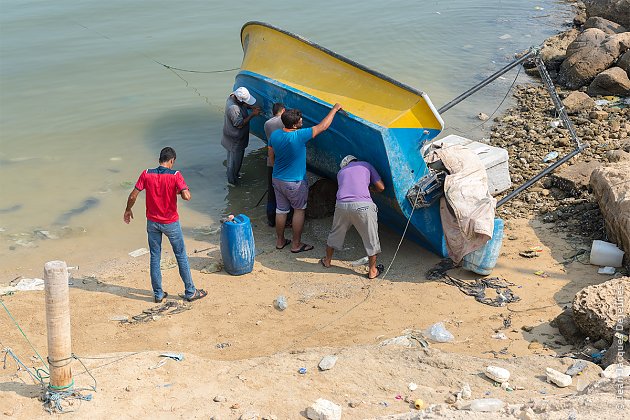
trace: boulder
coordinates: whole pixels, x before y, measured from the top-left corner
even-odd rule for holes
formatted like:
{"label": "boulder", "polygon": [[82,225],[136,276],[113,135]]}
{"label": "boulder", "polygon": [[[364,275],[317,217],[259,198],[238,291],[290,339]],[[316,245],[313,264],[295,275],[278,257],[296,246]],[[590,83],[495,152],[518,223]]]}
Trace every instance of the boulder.
{"label": "boulder", "polygon": [[588,17],[598,16],[610,20],[626,27],[626,28],[630,28],[630,0],[582,0],[586,8],[586,13]]}
{"label": "boulder", "polygon": [[589,83],[594,79],[596,75],[610,67],[617,59],[622,54],[630,47],[630,32],[608,35],[600,29],[595,28],[591,28],[582,32],[567,48],[566,58],[561,64],[558,75],[558,81],[564,85],[571,89],[577,89]]}
{"label": "boulder", "polygon": [[619,59],[617,62],[617,67],[619,67],[626,71],[626,72],[629,78],[630,76],[630,51],[626,51]]}
{"label": "boulder", "polygon": [[311,406],[307,408],[306,413],[307,418],[313,420],[341,420],[342,411],[341,407],[335,404],[330,401],[320,398]]}
{"label": "boulder", "polygon": [[626,71],[619,67],[611,67],[596,76],[589,86],[587,91],[590,96],[625,96],[630,95],[630,80]]}
{"label": "boulder", "polygon": [[[630,194],[628,194],[628,185],[630,185],[630,161],[625,160],[600,168],[595,169],[591,175],[590,182],[594,195],[598,203],[604,219],[606,231],[610,241],[615,243],[626,252],[626,262],[630,252]],[[629,309],[630,305],[626,305]]]}
{"label": "boulder", "polygon": [[630,305],[619,305],[618,301],[630,302],[630,277],[621,277],[596,285],[589,286],[579,291],[575,296],[572,307],[574,320],[583,333],[591,338],[591,342],[602,338],[608,341],[613,341],[614,334],[619,322],[624,331],[630,328]]}
{"label": "boulder", "polygon": [[626,32],[626,28],[619,24],[604,18],[600,17],[591,17],[587,19],[584,25],[584,29],[595,28],[599,29],[608,34],[612,34]]}
{"label": "boulder", "polygon": [[583,342],[585,337],[581,332],[575,323],[573,316],[573,312],[571,308],[567,308],[553,320],[550,323],[551,326],[557,328],[562,336],[566,339],[566,341],[572,344],[577,344]]}
{"label": "boulder", "polygon": [[588,190],[591,175],[594,170],[603,166],[598,161],[593,160],[588,162],[579,162],[570,166],[562,166],[550,176],[551,185],[558,188],[575,197],[580,197],[582,193]]}
{"label": "boulder", "polygon": [[568,46],[576,39],[579,33],[578,29],[571,29],[571,30],[555,35],[545,40],[541,48],[540,54],[548,70],[552,70],[557,71],[560,67],[561,63],[565,59]]}
{"label": "boulder", "polygon": [[589,111],[595,106],[594,100],[587,94],[583,92],[576,91],[569,94],[562,102],[568,114],[576,114],[579,112],[584,110]]}

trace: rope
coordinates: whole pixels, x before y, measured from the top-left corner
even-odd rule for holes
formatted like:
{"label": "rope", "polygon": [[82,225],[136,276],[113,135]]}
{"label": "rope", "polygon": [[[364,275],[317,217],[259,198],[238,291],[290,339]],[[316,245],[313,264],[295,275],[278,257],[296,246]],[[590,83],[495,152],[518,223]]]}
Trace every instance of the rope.
{"label": "rope", "polygon": [[35,353],[47,369],[49,369],[48,365],[44,361],[26,335],[18,323],[14,318],[4,303],[2,299],[0,299],[0,302],[11,319],[15,324]]}
{"label": "rope", "polygon": [[522,66],[518,66],[518,70],[516,75],[510,87],[507,91],[504,97],[489,117],[488,120],[481,123],[466,131],[461,130],[455,127],[447,127],[445,131],[452,130],[456,131],[463,134],[466,134],[486,124],[487,121],[490,121],[505,101],[512,90],[520,74]]}

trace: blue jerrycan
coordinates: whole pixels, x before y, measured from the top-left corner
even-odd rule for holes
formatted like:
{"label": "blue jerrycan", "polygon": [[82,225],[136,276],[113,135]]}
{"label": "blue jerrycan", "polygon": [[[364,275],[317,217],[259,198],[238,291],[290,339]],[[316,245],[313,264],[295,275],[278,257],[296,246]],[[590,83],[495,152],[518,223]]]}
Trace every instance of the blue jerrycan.
{"label": "blue jerrycan", "polygon": [[493,237],[481,248],[464,256],[462,263],[462,267],[467,270],[472,271],[478,274],[486,276],[490,274],[495,266],[502,246],[504,229],[504,221],[498,218],[494,220],[494,228]]}
{"label": "blue jerrycan", "polygon": [[253,270],[255,255],[255,246],[253,233],[250,220],[246,215],[240,214],[231,220],[222,223],[221,232],[220,248],[225,271],[232,275],[241,275],[249,273]]}

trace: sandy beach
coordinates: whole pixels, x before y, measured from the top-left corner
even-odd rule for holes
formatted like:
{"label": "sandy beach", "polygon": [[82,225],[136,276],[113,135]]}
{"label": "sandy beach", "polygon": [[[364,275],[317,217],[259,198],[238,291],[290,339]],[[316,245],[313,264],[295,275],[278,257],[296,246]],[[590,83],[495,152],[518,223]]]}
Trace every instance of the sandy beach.
{"label": "sandy beach", "polygon": [[[251,210],[258,253],[252,274],[234,277],[222,272],[205,274],[200,271],[220,258],[218,233],[186,242],[197,286],[209,290],[208,298],[186,305],[188,309],[174,315],[159,315],[146,322],[122,323],[116,320],[160,306],[153,303],[148,278],[148,255],[101,261],[95,259],[72,275],[70,293],[74,353],[83,361],[100,384],[91,402],[82,402],[78,417],[109,418],[113,412],[124,413],[130,418],[205,417],[236,418],[252,410],[279,418],[293,418],[320,397],[341,404],[348,418],[365,418],[409,412],[409,404],[395,398],[399,395],[424,399],[427,404],[441,404],[466,381],[473,387],[473,398],[496,397],[515,404],[568,392],[545,382],[544,367],[570,365],[570,360],[556,358],[571,349],[550,322],[582,287],[607,280],[610,276],[597,275],[597,267],[575,262],[561,264],[578,251],[563,238],[535,219],[516,219],[507,222],[503,250],[493,274],[515,284],[511,289],[522,299],[503,308],[484,305],[449,285],[425,279],[425,272],[439,262],[438,257],[405,240],[386,279],[367,280],[364,267],[354,267],[347,262],[362,257],[362,248],[357,233],[349,235],[345,251],[329,270],[318,264],[331,218],[307,222],[306,240],[317,245],[314,251],[297,255],[275,249],[273,230],[264,224],[263,206]],[[2,398],[0,413],[18,418],[48,417],[37,398],[40,389],[9,360],[1,373]],[[45,355],[46,335],[43,292],[33,291],[2,297],[5,304],[35,347]],[[412,330],[421,331],[440,321],[456,337],[452,343],[429,343],[432,356],[449,361],[438,363],[430,375],[412,361],[423,356],[425,349],[394,345],[382,347],[378,344]],[[488,364],[521,367],[512,382],[525,389],[505,392],[480,375]],[[17,328],[5,322],[2,344],[30,362],[33,353]],[[381,227],[384,250],[381,260],[388,266],[400,236]],[[164,288],[175,297],[182,285],[175,267],[164,270]],[[329,372],[318,372],[317,363],[326,354],[338,354],[338,365]],[[159,352],[183,353],[185,358],[151,370],[160,361]],[[86,387],[92,381],[77,361],[73,364],[77,386]],[[288,308],[281,312],[272,306],[277,295],[287,296]],[[527,260],[517,254],[532,247],[540,247],[539,257]],[[475,274],[458,269],[448,272],[461,279],[475,279]],[[594,380],[601,369],[592,363],[584,374]],[[413,393],[407,389],[408,382],[424,384]],[[226,402],[212,402],[216,395],[226,396]],[[504,332],[505,340],[491,338],[497,332]],[[307,375],[298,374],[299,367],[307,367]],[[533,274],[541,269],[547,278]],[[167,265],[171,254],[163,254]]]}

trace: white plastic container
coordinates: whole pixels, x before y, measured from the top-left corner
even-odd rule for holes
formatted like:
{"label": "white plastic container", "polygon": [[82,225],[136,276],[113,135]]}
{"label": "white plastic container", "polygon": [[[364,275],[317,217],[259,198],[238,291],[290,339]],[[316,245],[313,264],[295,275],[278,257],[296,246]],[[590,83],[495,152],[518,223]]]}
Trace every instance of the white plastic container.
{"label": "white plastic container", "polygon": [[449,135],[441,139],[435,141],[435,143],[443,143],[446,147],[456,145],[461,145],[466,147],[477,154],[486,169],[488,180],[488,189],[490,194],[494,196],[510,188],[511,182],[508,165],[508,150],[478,142],[456,135]]}
{"label": "white plastic container", "polygon": [[611,243],[599,240],[594,240],[592,246],[590,256],[590,263],[594,265],[613,267],[621,267],[624,253],[624,251],[620,250],[617,246]]}

